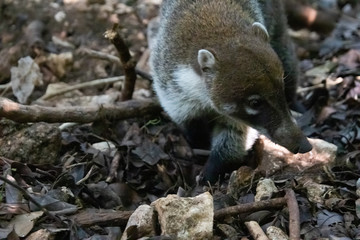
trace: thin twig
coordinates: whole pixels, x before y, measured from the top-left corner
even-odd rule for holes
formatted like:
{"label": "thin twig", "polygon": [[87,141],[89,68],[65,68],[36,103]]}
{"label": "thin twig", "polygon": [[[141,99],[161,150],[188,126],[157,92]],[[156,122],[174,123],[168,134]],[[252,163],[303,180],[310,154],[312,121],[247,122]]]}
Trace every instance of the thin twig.
{"label": "thin twig", "polygon": [[88,180],[95,169],[96,168],[98,168],[94,165],[92,165],[90,169],[84,177],[85,178],[80,179],[77,183],[76,181],[76,185],[80,185],[82,184],[87,180]]}
{"label": "thin twig", "polygon": [[102,79],[98,79],[87,82],[82,83],[71,86],[65,87],[55,92],[49,93],[44,95],[40,98],[37,100],[47,100],[56,96],[72,91],[87,87],[92,87],[102,85],[109,84],[124,80],[124,76],[120,76],[116,77]]}
{"label": "thin twig", "polygon": [[8,83],[0,85],[0,90],[3,90],[8,88],[12,86],[11,85],[10,83]]}
{"label": "thin twig", "polygon": [[7,93],[11,88],[11,84],[9,81],[9,83],[1,85],[0,86],[0,90],[2,90],[1,94],[0,92],[0,97],[1,97]]}
{"label": "thin twig", "polygon": [[116,56],[102,52],[93,50],[88,48],[81,48],[79,52],[81,53],[79,54],[86,54],[86,55],[91,57],[100,59],[109,61],[110,62],[120,65],[120,59]]}
{"label": "thin twig", "polygon": [[193,149],[194,156],[195,155],[199,156],[203,156],[207,157],[209,156],[211,152],[210,150],[198,149]]}
{"label": "thin twig", "polygon": [[22,187],[6,178],[0,175],[0,180],[1,180],[8,184],[17,189],[30,201],[36,206],[42,210],[47,216],[54,220],[58,223],[62,225],[64,225],[64,221],[63,223],[62,220],[55,215],[50,212],[39,203],[25,190]]}
{"label": "thin twig", "polygon": [[[114,63],[118,65],[120,65],[120,59],[116,56],[102,52],[86,48],[82,48],[80,51],[80,54],[85,54],[90,57],[96,58],[109,61],[109,62]],[[135,68],[136,74],[143,78],[152,82],[153,80],[152,76],[148,73],[138,68]]]}
{"label": "thin twig", "polygon": [[134,90],[136,78],[136,74],[135,69],[136,64],[135,60],[131,57],[129,50],[125,42],[116,30],[118,26],[119,25],[115,24],[111,30],[107,30],[104,35],[106,38],[110,40],[117,50],[119,54],[120,60],[124,69],[125,77],[124,85],[122,91],[122,99],[123,101],[131,99]]}
{"label": "thin twig", "polygon": [[153,79],[151,75],[146,72],[141,70],[137,68],[135,69],[137,74],[144,79],[148,80],[152,82],[153,82]]}
{"label": "thin twig", "polygon": [[120,160],[121,158],[121,154],[118,152],[117,151],[111,163],[109,176],[107,177],[106,182],[112,182],[115,177],[116,179]]}

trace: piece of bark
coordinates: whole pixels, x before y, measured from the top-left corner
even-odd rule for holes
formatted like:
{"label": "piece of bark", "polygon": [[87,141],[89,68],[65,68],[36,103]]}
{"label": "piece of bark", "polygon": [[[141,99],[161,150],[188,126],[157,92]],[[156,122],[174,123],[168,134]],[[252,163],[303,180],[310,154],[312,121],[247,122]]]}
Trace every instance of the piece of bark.
{"label": "piece of bark", "polygon": [[161,113],[162,109],[159,103],[153,100],[145,101],[131,100],[122,102],[116,105],[102,105],[94,107],[70,107],[64,108],[46,107],[35,105],[22,105],[5,98],[0,98],[0,117],[4,117],[17,122],[46,122],[50,123],[61,122],[74,122],[87,123],[107,118],[107,119],[120,120],[131,118],[139,117],[150,114],[156,114]]}
{"label": "piece of bark", "polygon": [[129,218],[133,212],[134,211],[118,211],[103,209],[86,209],[86,210],[79,213],[70,217],[74,222],[80,226],[84,227],[96,225],[109,226],[124,226],[126,225]]}

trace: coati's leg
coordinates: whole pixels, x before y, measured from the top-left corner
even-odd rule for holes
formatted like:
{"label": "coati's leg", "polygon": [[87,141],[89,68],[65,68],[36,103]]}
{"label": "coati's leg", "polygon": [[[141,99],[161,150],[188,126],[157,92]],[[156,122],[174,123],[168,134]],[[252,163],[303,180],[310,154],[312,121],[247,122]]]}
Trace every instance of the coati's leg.
{"label": "coati's leg", "polygon": [[246,165],[246,156],[249,150],[257,138],[257,133],[254,129],[250,129],[245,126],[243,130],[239,129],[234,129],[233,127],[227,126],[221,125],[223,126],[216,126],[213,132],[211,153],[209,158],[204,168],[204,181],[208,181],[212,183],[216,182],[219,178],[219,176],[223,176],[226,172],[230,172],[237,169],[241,166]]}
{"label": "coati's leg", "polygon": [[203,149],[210,149],[211,143],[211,132],[214,124],[209,121],[209,118],[204,116],[204,117],[194,119],[190,120],[184,124],[182,124],[183,131],[189,143],[192,148]]}

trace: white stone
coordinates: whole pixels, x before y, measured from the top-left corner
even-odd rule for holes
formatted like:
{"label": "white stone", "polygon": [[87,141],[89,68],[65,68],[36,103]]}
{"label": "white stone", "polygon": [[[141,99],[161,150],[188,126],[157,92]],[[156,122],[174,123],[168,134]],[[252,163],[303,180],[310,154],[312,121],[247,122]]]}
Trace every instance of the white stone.
{"label": "white stone", "polygon": [[207,192],[192,198],[182,198],[175,195],[169,195],[165,198],[161,198],[155,201],[151,205],[154,207],[158,214],[158,219],[161,227],[162,235],[173,237],[179,240],[186,239],[210,239],[213,234],[213,215],[214,217],[213,199],[210,193]]}
{"label": "white stone", "polygon": [[121,238],[121,240],[126,240],[128,236],[127,235],[127,229],[132,226],[136,226],[137,228],[138,237],[148,237],[155,236],[156,232],[155,233],[156,227],[156,223],[153,206],[152,207],[148,205],[140,205],[134,212],[130,217],[127,223],[124,233]]}
{"label": "white stone", "polygon": [[267,178],[268,179],[262,179],[258,182],[256,190],[255,200],[256,202],[258,201],[270,199],[273,194],[274,193],[279,191],[272,180]]}
{"label": "white stone", "polygon": [[273,226],[271,226],[267,228],[266,232],[270,240],[289,240],[289,238],[280,228]]}

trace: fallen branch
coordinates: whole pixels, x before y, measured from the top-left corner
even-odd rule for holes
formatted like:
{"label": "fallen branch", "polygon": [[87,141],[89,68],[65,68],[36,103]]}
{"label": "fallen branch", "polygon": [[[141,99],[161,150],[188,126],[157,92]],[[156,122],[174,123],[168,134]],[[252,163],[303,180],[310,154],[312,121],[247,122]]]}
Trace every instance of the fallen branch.
{"label": "fallen branch", "polygon": [[300,216],[298,204],[295,195],[294,191],[292,189],[288,189],[285,196],[287,203],[289,214],[289,236],[291,240],[300,240]]}
{"label": "fallen branch", "polygon": [[227,216],[237,215],[242,213],[253,212],[271,208],[280,208],[287,204],[287,199],[285,198],[276,198],[274,199],[266,200],[257,202],[249,203],[233,206],[218,210],[214,212],[214,219],[218,220],[223,218]]}
{"label": "fallen branch", "polygon": [[119,26],[115,23],[112,29],[105,32],[104,36],[111,41],[112,44],[114,45],[118,52],[120,57],[120,60],[124,69],[125,77],[125,79],[122,91],[122,100],[125,101],[131,99],[134,90],[136,78],[136,74],[135,69],[136,63],[132,57],[131,56],[128,48],[125,42],[116,30],[116,28]]}
{"label": "fallen branch", "polygon": [[46,122],[50,123],[69,122],[87,123],[103,119],[123,120],[124,119],[139,117],[150,114],[159,114],[162,110],[160,104],[152,99],[147,101],[143,100],[131,100],[120,103],[116,105],[105,105],[85,107],[68,107],[64,108],[56,107],[46,107],[35,105],[30,105],[30,106],[19,104],[8,99],[4,98],[0,98],[0,117],[4,117],[17,122]]}
{"label": "fallen branch", "polygon": [[95,209],[88,209],[86,210],[70,217],[76,224],[83,227],[96,225],[115,226],[125,226],[129,218],[133,212],[134,211],[119,211],[100,209],[101,210]]}

